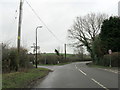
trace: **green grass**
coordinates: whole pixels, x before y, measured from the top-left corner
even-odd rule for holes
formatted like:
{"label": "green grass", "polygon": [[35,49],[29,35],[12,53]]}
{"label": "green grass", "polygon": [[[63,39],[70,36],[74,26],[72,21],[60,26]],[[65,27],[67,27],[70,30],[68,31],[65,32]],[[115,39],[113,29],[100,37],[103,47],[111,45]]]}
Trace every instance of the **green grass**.
{"label": "green grass", "polygon": [[[50,53],[42,54],[44,53],[40,54],[44,56],[51,55],[56,55],[56,53]],[[67,57],[74,55],[75,54],[66,54],[66,58]],[[59,54],[64,56],[64,53],[61,53]]]}
{"label": "green grass", "polygon": [[93,67],[106,69],[119,69],[116,67],[111,67],[98,65],[91,63],[93,64],[88,64],[89,67]]}
{"label": "green grass", "polygon": [[[44,66],[52,66],[59,65],[57,66],[61,65],[64,65],[72,63],[73,62],[68,62],[64,63],[54,64],[39,64],[37,65]],[[34,66],[35,66],[35,65],[34,64]]]}
{"label": "green grass", "polygon": [[73,62],[67,62],[65,63],[60,63],[56,65],[64,65],[72,63]]}
{"label": "green grass", "polygon": [[47,75],[50,71],[50,70],[43,68],[36,68],[38,69],[35,68],[33,69],[31,69],[24,72],[15,72],[1,75],[3,76],[2,79],[2,88],[27,88],[30,83],[36,81],[36,80],[41,78]]}

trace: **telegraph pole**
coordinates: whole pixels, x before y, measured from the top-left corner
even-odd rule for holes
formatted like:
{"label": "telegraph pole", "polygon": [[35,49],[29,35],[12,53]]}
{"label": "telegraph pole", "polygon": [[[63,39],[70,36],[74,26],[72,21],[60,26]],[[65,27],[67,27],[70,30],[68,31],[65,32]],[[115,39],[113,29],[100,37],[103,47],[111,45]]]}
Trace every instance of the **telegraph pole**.
{"label": "telegraph pole", "polygon": [[[20,45],[21,33],[21,29],[22,17],[22,8],[23,4],[22,0],[20,0],[19,13],[19,17],[18,28],[18,32],[17,43],[18,55],[18,63],[20,59]],[[19,65],[18,64],[18,66],[19,66]]]}
{"label": "telegraph pole", "polygon": [[66,44],[64,45],[65,53],[65,60],[66,58]]}
{"label": "telegraph pole", "polygon": [[17,42],[18,54],[20,51],[20,45],[21,33],[21,29],[22,17],[22,7],[23,3],[22,0],[20,0],[19,12],[19,16],[18,29],[18,44]]}

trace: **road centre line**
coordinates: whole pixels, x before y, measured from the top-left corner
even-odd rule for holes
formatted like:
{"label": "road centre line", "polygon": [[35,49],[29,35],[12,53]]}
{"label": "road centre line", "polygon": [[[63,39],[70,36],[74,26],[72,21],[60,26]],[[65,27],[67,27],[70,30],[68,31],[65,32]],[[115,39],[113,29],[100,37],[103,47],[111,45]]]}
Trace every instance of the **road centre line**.
{"label": "road centre line", "polygon": [[[92,78],[90,79],[100,86],[106,90],[110,90],[107,88],[103,85],[94,79]],[[80,69],[79,70],[75,64],[76,69],[77,69],[83,74],[87,76],[87,74]]]}
{"label": "road centre line", "polygon": [[92,78],[90,79],[93,81],[103,88],[107,90],[110,90],[107,88],[103,85],[94,79]]}
{"label": "road centre line", "polygon": [[88,75],[86,73],[81,70],[77,68],[76,64],[75,66],[77,70],[78,69],[81,73],[85,75]]}
{"label": "road centre line", "polygon": [[75,64],[75,66],[77,70],[77,66]]}
{"label": "road centre line", "polygon": [[79,69],[78,69],[82,74],[87,75],[86,73]]}

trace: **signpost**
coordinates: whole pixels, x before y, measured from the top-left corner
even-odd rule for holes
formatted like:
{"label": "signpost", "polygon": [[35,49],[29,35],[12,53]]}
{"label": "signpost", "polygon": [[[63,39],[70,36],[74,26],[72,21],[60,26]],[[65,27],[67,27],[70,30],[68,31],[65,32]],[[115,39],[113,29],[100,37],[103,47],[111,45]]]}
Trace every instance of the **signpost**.
{"label": "signpost", "polygon": [[[34,42],[32,47],[31,45],[31,48],[33,48],[33,54],[35,54],[36,48],[36,44]],[[40,46],[37,46],[37,49],[40,49]]]}
{"label": "signpost", "polygon": [[[36,48],[36,44],[34,42],[32,47],[31,45],[31,48],[33,48],[33,56],[35,54]],[[40,46],[37,46],[37,49],[40,49]],[[34,57],[35,59],[35,56]],[[34,61],[35,63],[35,60]]]}
{"label": "signpost", "polygon": [[[36,46],[31,46],[31,48],[36,48]],[[37,49],[40,49],[40,46],[37,46]]]}
{"label": "signpost", "polygon": [[110,62],[109,66],[111,67],[111,58],[112,50],[110,48],[108,51],[110,58]]}

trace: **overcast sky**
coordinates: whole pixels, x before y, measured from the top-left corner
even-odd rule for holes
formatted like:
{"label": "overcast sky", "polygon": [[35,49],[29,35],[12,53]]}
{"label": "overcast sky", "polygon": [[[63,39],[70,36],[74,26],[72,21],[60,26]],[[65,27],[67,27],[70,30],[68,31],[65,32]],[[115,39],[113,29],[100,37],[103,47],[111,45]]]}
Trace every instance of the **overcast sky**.
{"label": "overcast sky", "polygon": [[[72,26],[73,22],[77,16],[83,16],[87,14],[92,12],[95,13],[105,13],[111,16],[112,15],[117,15],[118,11],[118,1],[120,0],[27,0],[31,5],[40,17],[48,27],[61,41],[60,41],[53,37],[53,36],[47,29],[39,20],[32,11],[31,9],[26,2],[25,0],[23,6],[22,24],[21,41],[21,45],[27,48],[31,51],[32,49],[30,48],[35,41],[35,31],[36,27],[41,25],[44,27],[40,29],[38,29],[38,45],[40,46],[41,52],[54,52],[54,50],[55,48],[60,49],[60,52],[63,52],[63,49],[64,43],[68,43],[67,36],[67,30]],[[0,13],[1,11],[0,18],[0,42],[11,42],[11,44],[12,46],[16,46],[17,38],[17,32],[19,5],[19,0],[0,0]],[[73,51],[71,48],[67,48],[67,52],[70,53],[74,52]],[[17,17],[17,19],[14,18]],[[16,11],[17,9],[17,13]]]}

